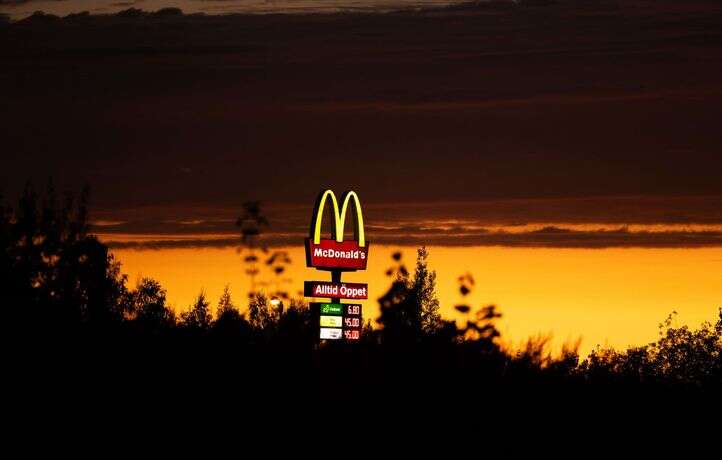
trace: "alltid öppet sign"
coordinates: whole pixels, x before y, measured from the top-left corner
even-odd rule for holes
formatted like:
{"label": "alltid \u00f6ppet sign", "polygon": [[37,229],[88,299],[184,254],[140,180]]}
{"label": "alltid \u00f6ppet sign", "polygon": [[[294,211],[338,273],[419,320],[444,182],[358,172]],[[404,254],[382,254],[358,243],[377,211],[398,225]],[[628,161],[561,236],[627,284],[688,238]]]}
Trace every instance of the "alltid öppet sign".
{"label": "alltid \u00f6ppet sign", "polygon": [[304,295],[310,297],[323,297],[343,299],[347,299],[360,300],[368,298],[367,289],[367,284],[357,283],[337,283],[321,281],[306,281],[304,284]]}
{"label": "alltid \u00f6ppet sign", "polygon": [[[308,297],[332,299],[330,303],[312,303],[311,307],[319,319],[319,338],[323,340],[334,340],[343,339],[351,341],[359,339],[362,326],[362,313],[360,304],[340,304],[341,299],[363,300],[368,298],[368,285],[363,283],[347,283],[341,282],[342,271],[366,270],[368,255],[368,244],[365,238],[363,216],[359,199],[355,192],[351,191],[342,194],[340,207],[335,195],[330,189],[320,193],[316,202],[310,228],[310,234],[305,243],[307,266],[332,273],[332,281],[305,281],[304,286],[304,295]],[[332,238],[321,238],[321,227],[325,210],[328,204],[331,208],[334,226]],[[344,229],[349,206],[353,206],[354,239],[344,241]]]}

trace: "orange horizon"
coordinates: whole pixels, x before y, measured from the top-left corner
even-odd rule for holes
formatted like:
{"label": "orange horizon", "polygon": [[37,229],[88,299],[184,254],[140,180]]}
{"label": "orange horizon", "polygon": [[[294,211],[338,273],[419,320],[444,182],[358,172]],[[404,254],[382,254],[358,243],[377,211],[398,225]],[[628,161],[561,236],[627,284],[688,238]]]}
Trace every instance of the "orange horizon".
{"label": "orange horizon", "polygon": [[[567,249],[430,246],[429,267],[437,272],[437,290],[443,318],[463,321],[463,317],[453,306],[462,302],[476,309],[492,303],[497,305],[504,316],[498,323],[503,343],[517,345],[530,337],[552,334],[554,350],[558,351],[563,343],[582,338],[580,352],[584,357],[597,345],[624,349],[649,343],[657,338],[657,326],[673,311],[678,311],[678,322],[694,328],[704,321],[713,321],[722,302],[722,248],[673,249],[614,248],[610,249]],[[241,312],[245,311],[249,280],[243,273],[242,257],[232,248],[187,248],[155,250],[113,250],[132,286],[140,276],[156,278],[167,290],[169,302],[177,312],[185,310],[203,289],[214,307],[225,285],[229,285],[235,302]],[[367,272],[344,273],[343,281],[369,283],[369,300],[364,301],[364,321],[371,319],[373,325],[378,315],[377,299],[384,294],[392,281],[383,274],[391,264],[391,253],[401,249],[406,267],[413,272],[416,247],[371,245]],[[323,280],[331,276],[305,267],[303,245],[280,248],[288,251],[293,262],[282,278],[291,278],[291,283],[280,283],[295,298],[299,297],[304,280]],[[475,290],[464,300],[458,293],[457,277],[470,272],[476,280]],[[261,278],[271,282],[265,292],[274,291],[273,277],[269,272]]]}

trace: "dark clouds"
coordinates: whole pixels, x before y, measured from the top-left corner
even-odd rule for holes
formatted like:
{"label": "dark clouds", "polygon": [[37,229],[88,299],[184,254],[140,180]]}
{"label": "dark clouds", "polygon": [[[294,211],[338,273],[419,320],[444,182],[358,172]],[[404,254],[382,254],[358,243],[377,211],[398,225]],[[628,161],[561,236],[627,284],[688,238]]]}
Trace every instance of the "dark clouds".
{"label": "dark clouds", "polygon": [[[406,245],[451,245],[458,246],[491,245],[521,247],[575,247],[594,248],[617,247],[701,247],[722,245],[722,198],[638,198],[614,198],[510,200],[457,203],[434,203],[395,205],[363,204],[367,238],[375,244]],[[114,248],[155,249],[193,247],[224,247],[235,246],[240,242],[234,224],[237,213],[235,209],[181,208],[164,207],[105,211],[94,215],[94,230]],[[265,205],[265,212],[271,224],[265,236],[265,242],[270,245],[298,245],[308,233],[312,209],[312,202],[305,206]]]}
{"label": "dark clouds", "polygon": [[[86,0],[0,0],[0,7],[10,12],[15,20],[26,19],[34,11],[22,7],[33,4],[37,9],[53,16],[66,16],[89,9],[93,14],[118,15],[125,17],[146,18],[159,12],[161,16],[177,15],[181,10],[191,14],[257,14],[272,13],[277,14],[306,13],[369,12],[380,12],[406,10],[448,5],[450,2],[446,0],[376,0],[367,2],[354,0],[286,0],[269,2],[265,0],[155,0],[148,2],[144,0],[94,0],[90,3]],[[130,7],[142,7],[145,11],[124,11]],[[512,0],[503,0],[512,5]]]}
{"label": "dark clouds", "polygon": [[[385,234],[373,234],[375,244],[402,246],[442,245],[447,246],[490,246],[552,248],[591,248],[598,249],[618,247],[655,248],[693,248],[722,246],[722,231],[696,231],[631,232],[623,227],[613,230],[582,231],[555,227],[547,227],[541,230],[517,233],[498,231],[478,230],[474,232],[456,233],[432,232],[428,231],[411,234],[396,232]],[[159,239],[127,240],[110,235],[101,239],[114,249],[158,250],[163,249],[194,248],[216,248],[239,247],[239,238],[231,236],[219,237],[199,235],[185,238],[175,237]],[[304,234],[281,235],[270,233],[264,240],[269,246],[288,245],[297,246],[302,243]]]}
{"label": "dark clouds", "polygon": [[98,207],[195,204],[229,207],[250,198],[297,203],[312,202],[319,187],[357,188],[368,202],[387,203],[546,197],[722,195],[719,124],[722,114],[722,9],[718,4],[689,2],[639,3],[622,1],[617,7],[607,2],[562,3],[542,8],[475,9],[366,15],[99,18],[38,24],[16,24],[0,32],[0,84],[10,90],[0,114],[7,163],[0,176],[4,189],[17,190],[27,176],[43,181],[50,174],[66,187],[89,181]]}
{"label": "dark clouds", "polygon": [[[25,4],[33,2],[37,3],[39,1],[37,0],[0,0],[0,5],[18,5]],[[42,0],[45,1],[64,1],[62,0]]]}

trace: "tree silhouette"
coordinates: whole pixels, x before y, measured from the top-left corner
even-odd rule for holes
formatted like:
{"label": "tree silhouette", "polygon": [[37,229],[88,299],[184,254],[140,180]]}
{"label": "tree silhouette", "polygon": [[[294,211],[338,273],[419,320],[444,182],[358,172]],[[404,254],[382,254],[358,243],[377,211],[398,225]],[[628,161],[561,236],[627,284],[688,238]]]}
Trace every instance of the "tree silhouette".
{"label": "tree silhouette", "polygon": [[241,343],[246,343],[250,340],[251,332],[251,327],[233,303],[228,285],[226,285],[219,301],[216,313],[216,318],[212,325],[212,329],[213,335],[227,342],[235,340]]}
{"label": "tree silhouette", "polygon": [[283,276],[292,261],[287,251],[273,251],[266,261],[266,265],[270,267],[273,273],[273,282],[274,290],[271,294],[272,296],[272,300],[277,300],[282,308],[283,302],[290,301],[290,295],[282,286],[285,284],[290,284],[292,280]]}
{"label": "tree silhouette", "polygon": [[278,313],[277,318],[277,330],[275,343],[287,349],[298,350],[311,350],[317,340],[317,332],[312,323],[312,316],[310,310],[306,305],[292,302],[289,307]]}
{"label": "tree silhouette", "polygon": [[78,327],[82,324],[95,327],[106,326],[122,321],[127,310],[125,278],[120,272],[120,266],[109,253],[107,247],[88,234],[87,216],[88,188],[84,188],[77,203],[71,194],[66,194],[61,205],[51,180],[44,195],[40,198],[28,182],[15,210],[3,204],[0,208],[0,239],[2,246],[0,269],[3,274],[3,288],[0,293],[3,305],[12,305],[17,308],[9,313],[22,322],[39,327],[66,328]]}
{"label": "tree silhouette", "polygon": [[241,236],[241,253],[245,247],[247,253],[243,260],[247,267],[246,272],[250,279],[251,285],[249,292],[249,298],[254,297],[258,292],[256,282],[256,278],[259,274],[258,263],[259,259],[256,252],[260,245],[260,249],[266,253],[266,248],[260,244],[260,238],[264,230],[269,227],[269,222],[262,213],[260,201],[248,201],[243,204],[244,212],[236,221],[236,226],[240,228]]}
{"label": "tree silhouette", "polygon": [[152,334],[157,334],[165,332],[173,328],[176,324],[176,320],[174,312],[166,306],[166,292],[156,280],[149,278],[142,278],[135,289],[129,294],[131,307],[134,317],[134,322],[141,331]]}
{"label": "tree silhouette", "polygon": [[196,300],[188,311],[181,313],[181,325],[189,329],[201,332],[210,330],[212,322],[212,316],[209,309],[210,304],[206,299],[205,293],[202,289]]}
{"label": "tree silhouette", "polygon": [[224,314],[229,311],[238,311],[232,300],[229,285],[226,284],[219,300],[216,312],[216,319],[220,318]]}
{"label": "tree silhouette", "polygon": [[387,275],[396,276],[389,290],[379,300],[381,315],[378,321],[383,327],[382,338],[387,341],[412,343],[421,340],[423,336],[434,334],[443,326],[439,312],[439,304],[435,291],[436,273],[428,270],[428,251],[423,247],[417,251],[416,267],[413,278],[409,279],[407,271],[401,262],[401,254],[395,254],[391,257],[397,265],[387,271]]}
{"label": "tree silhouette", "polygon": [[260,331],[269,331],[275,324],[277,317],[276,311],[269,305],[268,298],[262,294],[256,294],[251,300],[249,304],[249,321],[252,327]]}
{"label": "tree silhouette", "polygon": [[417,259],[415,273],[410,292],[414,302],[419,304],[421,308],[421,315],[420,319],[422,331],[426,334],[432,334],[439,330],[442,326],[441,317],[439,311],[439,302],[436,296],[436,272],[428,270],[427,264],[428,252],[425,247],[421,247],[417,253]]}
{"label": "tree silhouette", "polygon": [[395,276],[388,291],[378,300],[380,308],[380,317],[376,320],[383,328],[380,335],[382,342],[389,344],[394,343],[398,344],[406,342],[412,343],[419,338],[420,330],[420,307],[409,300],[409,282],[407,273],[405,269],[403,271],[387,272],[388,276]]}

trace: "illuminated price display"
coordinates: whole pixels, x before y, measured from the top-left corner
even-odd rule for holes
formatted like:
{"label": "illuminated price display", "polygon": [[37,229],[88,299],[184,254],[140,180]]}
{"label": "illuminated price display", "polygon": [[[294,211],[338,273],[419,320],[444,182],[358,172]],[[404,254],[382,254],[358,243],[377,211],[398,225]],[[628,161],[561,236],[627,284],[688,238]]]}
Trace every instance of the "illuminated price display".
{"label": "illuminated price display", "polygon": [[320,318],[320,327],[341,327],[344,323],[343,318],[339,316],[326,316],[322,315]]}
{"label": "illuminated price display", "polygon": [[362,306],[359,304],[343,304],[344,307],[343,324],[342,328],[345,341],[356,341],[360,339],[362,324]]}
{"label": "illuminated price display", "polygon": [[358,330],[343,330],[344,338],[347,340],[359,340],[360,338],[360,330],[356,329]]}
{"label": "illuminated price display", "polygon": [[339,328],[329,328],[321,327],[320,330],[320,336],[319,334],[320,339],[333,340],[337,340],[343,338],[343,330]]}
{"label": "illuminated price display", "polygon": [[361,332],[363,324],[361,304],[321,303],[312,303],[311,306],[316,315],[318,315],[318,323],[320,327],[319,337],[324,340],[339,340],[356,341],[360,339]]}

